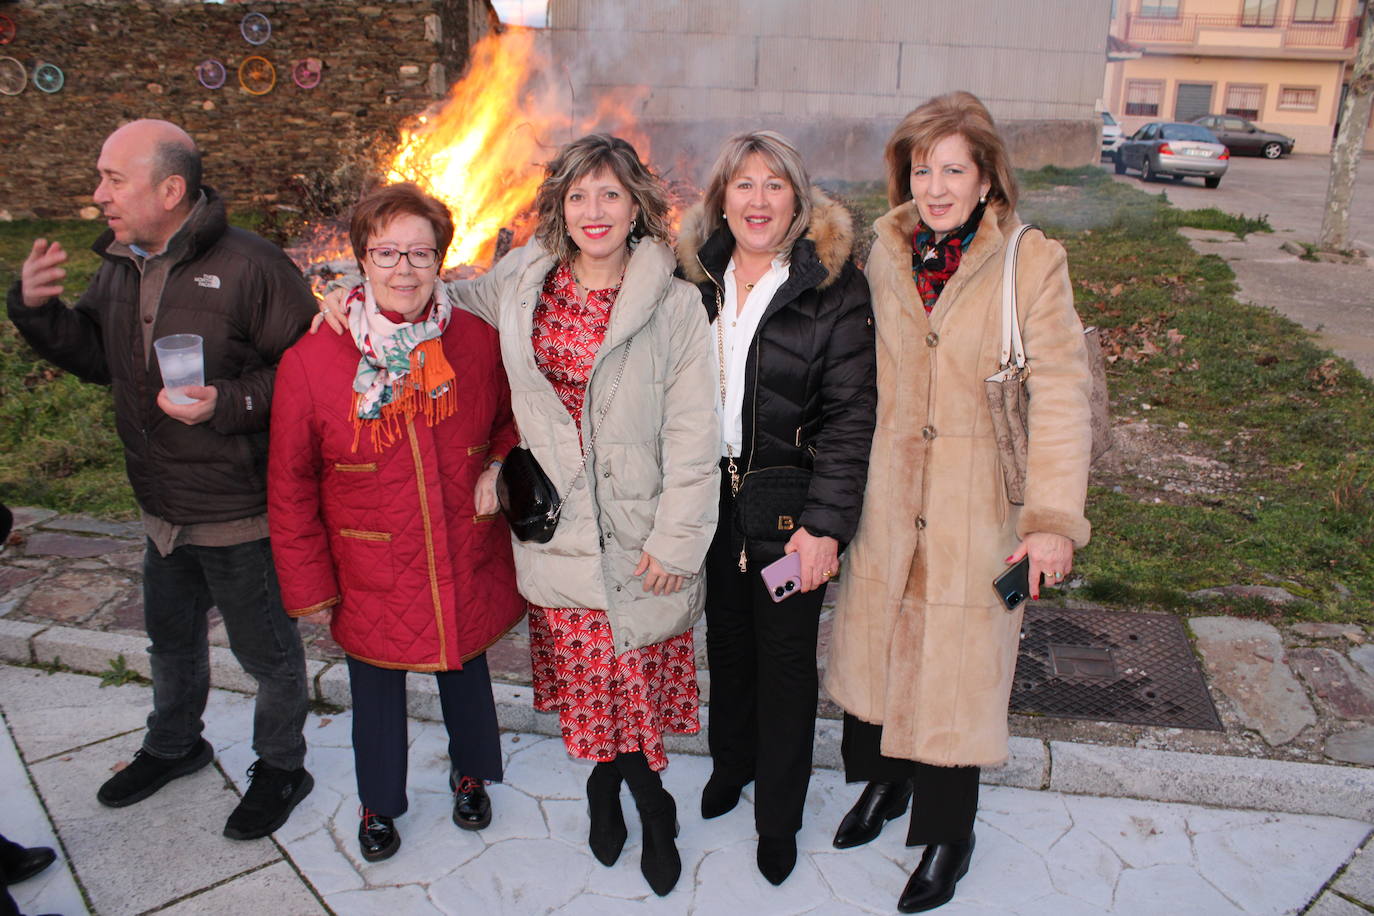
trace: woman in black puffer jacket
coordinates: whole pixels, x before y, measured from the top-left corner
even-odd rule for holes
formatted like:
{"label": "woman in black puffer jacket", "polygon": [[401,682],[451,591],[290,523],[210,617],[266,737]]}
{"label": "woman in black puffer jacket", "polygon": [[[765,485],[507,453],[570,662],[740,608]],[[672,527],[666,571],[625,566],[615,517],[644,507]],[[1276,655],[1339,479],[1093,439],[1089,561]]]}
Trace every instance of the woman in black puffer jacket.
{"label": "woman in black puffer jacket", "polygon": [[[716,817],[734,808],[743,787],[754,780],[759,870],[776,885],[791,873],[810,773],[817,693],[816,644],[824,586],[838,569],[838,555],[856,530],[866,479],[876,406],[874,329],[867,282],[850,260],[854,232],[847,210],[811,186],[799,153],[786,139],[770,131],[756,131],[728,140],[712,171],[704,201],[683,219],[678,248],[681,273],[699,286],[710,321],[719,383],[722,477],[719,527],[707,557],[707,647],[711,681],[709,740],[714,770],[702,794],[702,816]],[[765,565],[794,552],[800,561],[797,589],[787,600],[774,603],[759,573]]]}

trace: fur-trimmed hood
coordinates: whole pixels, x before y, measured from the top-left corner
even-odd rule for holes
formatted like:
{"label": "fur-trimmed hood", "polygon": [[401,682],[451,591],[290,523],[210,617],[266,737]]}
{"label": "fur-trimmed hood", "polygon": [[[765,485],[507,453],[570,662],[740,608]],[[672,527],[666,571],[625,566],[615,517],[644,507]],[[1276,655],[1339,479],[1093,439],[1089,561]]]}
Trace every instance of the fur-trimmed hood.
{"label": "fur-trimmed hood", "polygon": [[[851,255],[854,242],[853,220],[846,207],[813,185],[810,190],[813,210],[810,224],[806,233],[793,249],[794,261],[801,253],[798,249],[809,243],[825,272],[824,278],[816,288],[823,289],[835,282]],[[684,278],[699,285],[712,279],[709,273],[723,275],[733,244],[733,237],[727,225],[722,222],[712,235],[708,235],[710,222],[702,201],[683,215],[676,250],[680,268]],[[712,259],[706,255],[719,250],[725,251],[725,260],[718,265],[703,263]]]}

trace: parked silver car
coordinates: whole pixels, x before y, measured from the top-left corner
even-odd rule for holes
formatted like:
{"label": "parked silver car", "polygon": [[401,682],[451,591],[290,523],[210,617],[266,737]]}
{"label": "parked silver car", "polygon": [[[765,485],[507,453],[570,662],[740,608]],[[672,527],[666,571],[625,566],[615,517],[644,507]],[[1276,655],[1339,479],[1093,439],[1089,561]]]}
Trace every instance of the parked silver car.
{"label": "parked silver car", "polygon": [[1123,140],[1123,133],[1117,121],[1110,112],[1104,110],[1100,112],[1102,120],[1101,151],[1103,157],[1110,158]]}
{"label": "parked silver car", "polygon": [[1200,177],[1208,188],[1217,188],[1229,165],[1230,153],[1211,131],[1197,124],[1174,122],[1152,122],[1143,126],[1131,137],[1123,142],[1114,154],[1115,173],[1124,175],[1128,169],[1138,169],[1143,182],[1167,176],[1178,182],[1187,177]]}

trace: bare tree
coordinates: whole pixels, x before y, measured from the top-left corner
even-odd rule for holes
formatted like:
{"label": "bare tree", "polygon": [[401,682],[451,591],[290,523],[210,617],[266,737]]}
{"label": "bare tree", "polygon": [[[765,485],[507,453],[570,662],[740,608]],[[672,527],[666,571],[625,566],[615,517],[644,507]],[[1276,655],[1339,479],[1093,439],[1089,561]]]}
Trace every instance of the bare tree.
{"label": "bare tree", "polygon": [[1365,136],[1374,100],[1374,5],[1366,0],[1362,14],[1359,44],[1351,71],[1348,92],[1341,115],[1341,122],[1333,148],[1325,211],[1318,243],[1319,250],[1342,251],[1349,248],[1349,211]]}

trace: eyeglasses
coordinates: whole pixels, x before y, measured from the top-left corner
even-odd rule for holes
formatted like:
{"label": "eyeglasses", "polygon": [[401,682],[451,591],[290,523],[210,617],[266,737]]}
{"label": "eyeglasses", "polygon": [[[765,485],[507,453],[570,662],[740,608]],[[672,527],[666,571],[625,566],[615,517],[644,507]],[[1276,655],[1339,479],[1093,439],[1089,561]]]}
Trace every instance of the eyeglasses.
{"label": "eyeglasses", "polygon": [[366,249],[373,264],[380,268],[388,268],[395,267],[404,256],[413,269],[426,269],[432,267],[436,262],[438,253],[435,248],[425,247],[417,247],[404,251],[391,247],[378,247]]}

